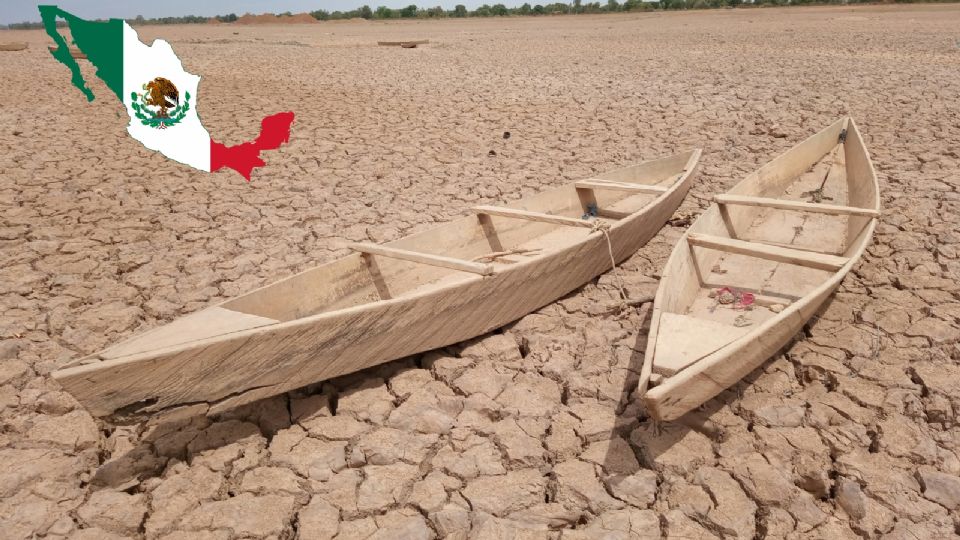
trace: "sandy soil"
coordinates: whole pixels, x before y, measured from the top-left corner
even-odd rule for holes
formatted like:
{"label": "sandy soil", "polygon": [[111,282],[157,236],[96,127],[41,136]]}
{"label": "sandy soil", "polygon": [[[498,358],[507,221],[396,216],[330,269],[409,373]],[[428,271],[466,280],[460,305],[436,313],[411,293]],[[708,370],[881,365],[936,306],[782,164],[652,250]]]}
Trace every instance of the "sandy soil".
{"label": "sandy soil", "polygon": [[[5,32],[2,41],[30,41],[29,51],[1,53],[0,158],[0,529],[6,538],[482,538],[942,538],[954,535],[960,521],[960,351],[960,259],[959,6],[888,8],[771,9],[567,18],[245,27],[218,25],[143,28],[144,36],[169,38],[190,72],[202,74],[199,112],[214,138],[233,144],[256,135],[260,117],[287,109],[298,113],[293,137],[248,184],[231,171],[201,174],[146,150],[125,134],[123,112],[101,83],[91,104],[70,84],[67,70],[48,55],[41,32]],[[608,275],[496,334],[247,406],[223,417],[193,419],[174,425],[113,427],[96,422],[47,376],[56,365],[147,328],[343,254],[344,241],[393,239],[463,214],[470,205],[509,200],[600,171],[697,145],[705,147],[702,172],[679,215],[693,215],[747,172],[847,112],[857,120],[876,161],[886,209],[874,243],[827,309],[786,352],[682,422],[657,427],[644,420],[633,390],[645,341],[645,308],[621,320],[602,311],[612,286]],[[630,291],[649,293],[683,224],[678,219],[625,265]],[[432,44],[416,49],[376,47],[376,40],[424,39]]]}

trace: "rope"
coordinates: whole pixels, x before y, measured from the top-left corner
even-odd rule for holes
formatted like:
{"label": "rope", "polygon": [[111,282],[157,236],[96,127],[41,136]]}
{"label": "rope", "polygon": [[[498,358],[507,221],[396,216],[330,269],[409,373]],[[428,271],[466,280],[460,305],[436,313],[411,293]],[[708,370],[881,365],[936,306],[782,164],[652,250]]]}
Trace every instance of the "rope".
{"label": "rope", "polygon": [[613,253],[611,240],[609,234],[611,227],[608,223],[602,222],[598,219],[593,223],[592,231],[598,231],[602,233],[606,241],[611,264],[611,270],[615,278],[619,293],[619,306],[621,313],[630,306],[622,278],[619,273],[615,258]]}

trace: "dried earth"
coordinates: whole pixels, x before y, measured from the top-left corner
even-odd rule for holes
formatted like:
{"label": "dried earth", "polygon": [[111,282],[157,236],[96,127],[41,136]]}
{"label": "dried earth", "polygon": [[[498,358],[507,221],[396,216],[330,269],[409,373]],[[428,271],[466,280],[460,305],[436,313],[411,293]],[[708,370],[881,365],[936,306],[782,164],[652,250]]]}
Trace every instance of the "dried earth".
{"label": "dried earth", "polygon": [[[614,16],[392,23],[333,23],[286,27],[211,25],[143,28],[143,36],[169,38],[189,71],[204,75],[198,108],[211,135],[233,143],[256,136],[259,118],[283,110],[297,111],[293,137],[248,184],[232,172],[201,174],[146,150],[126,134],[124,113],[99,81],[92,104],[70,85],[68,71],[48,55],[41,32],[4,32],[3,40],[29,40],[30,50],[0,54],[0,261],[0,528],[5,538],[148,539],[338,538],[946,538],[958,531],[960,499],[960,286],[960,166],[958,6],[736,10]],[[696,145],[704,147],[702,173],[674,222],[622,267],[632,295],[652,292],[672,244],[713,193],[724,191],[747,172],[847,112],[859,122],[880,174],[885,211],[872,247],[827,308],[782,355],[680,422],[656,427],[646,420],[633,390],[645,341],[648,306],[619,319],[603,309],[613,293],[609,275],[491,335],[272,398],[220,416],[162,425],[108,426],[91,417],[48,376],[57,365],[124,337],[345,253],[343,242],[391,240],[463,214],[474,204],[493,204],[611,168]],[[376,40],[424,39],[432,44],[415,49],[376,47]]]}

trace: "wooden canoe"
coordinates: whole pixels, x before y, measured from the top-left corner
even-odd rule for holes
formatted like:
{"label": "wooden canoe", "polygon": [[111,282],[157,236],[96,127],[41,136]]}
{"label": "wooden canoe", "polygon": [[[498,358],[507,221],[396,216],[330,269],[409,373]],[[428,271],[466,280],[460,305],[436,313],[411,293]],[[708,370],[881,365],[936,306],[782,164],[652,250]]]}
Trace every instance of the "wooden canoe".
{"label": "wooden canoe", "polygon": [[[85,59],[87,58],[86,54],[82,52],[79,48],[70,47],[69,51],[72,57],[76,59]],[[53,54],[55,54],[59,51],[59,47],[48,46],[48,50]]]}
{"label": "wooden canoe", "polygon": [[415,48],[419,45],[429,44],[431,42],[428,40],[411,40],[409,41],[379,41],[376,43],[380,46],[395,46],[405,48]]}
{"label": "wooden canoe", "polygon": [[26,50],[29,45],[25,42],[8,42],[4,43],[0,43],[0,51],[10,52],[17,51]]}
{"label": "wooden canoe", "polygon": [[872,237],[879,214],[879,188],[872,163],[853,119],[844,118],[804,141],[745,178],[725,195],[719,195],[676,245],[664,269],[655,299],[639,390],[648,413],[658,420],[674,420],[737,382],[790,342],[833,292],[861,256]]}
{"label": "wooden canoe", "polygon": [[[477,207],[472,215],[384,245],[351,244],[354,253],[141,334],[52,373],[54,378],[95,416],[109,416],[117,423],[154,415],[214,414],[232,407],[399,358],[456,343],[493,330],[551,302],[611,268],[611,259],[604,234],[592,226],[597,220],[610,226],[608,233],[616,261],[626,259],[658,232],[686,195],[699,160],[700,149],[624,168],[532,196],[501,207]],[[531,250],[485,261],[482,256],[512,250]],[[582,219],[593,208],[598,218]]]}

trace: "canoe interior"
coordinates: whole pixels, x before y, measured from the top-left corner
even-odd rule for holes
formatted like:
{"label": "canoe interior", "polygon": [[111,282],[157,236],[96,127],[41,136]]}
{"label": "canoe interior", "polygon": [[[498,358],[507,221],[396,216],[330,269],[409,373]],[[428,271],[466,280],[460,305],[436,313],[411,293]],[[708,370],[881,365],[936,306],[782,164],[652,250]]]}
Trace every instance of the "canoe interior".
{"label": "canoe interior", "polygon": [[[836,272],[696,246],[687,245],[673,254],[664,273],[670,277],[660,286],[668,288],[658,299],[660,318],[652,371],[665,376],[671,376],[746,335],[754,328],[773,318],[789,305],[812,293],[833,276]],[[878,207],[874,178],[858,133],[854,132],[839,143],[846,121],[840,120],[750,175],[730,190],[729,194],[873,209]],[[826,254],[850,257],[861,247],[870,217],[816,213],[755,206],[713,204],[690,228],[689,233],[698,233]],[[756,294],[756,301],[749,311],[718,303],[715,292],[725,287]]]}
{"label": "canoe interior", "polygon": [[[410,296],[436,287],[451,286],[483,278],[475,274],[375,255],[352,254],[314,268],[134,337],[97,354],[98,359],[107,360],[254,328],[263,327],[379,301]],[[384,245],[417,252],[469,260],[488,253],[516,249],[540,250],[518,255],[510,255],[494,262],[495,269],[576,244],[590,234],[591,229],[483,215],[470,215]],[[507,207],[581,219],[591,204],[595,204],[600,216],[611,223],[641,211],[661,195],[607,190],[583,190],[571,183],[555,189],[524,198]],[[597,179],[669,187],[680,178],[694,152],[691,151],[597,175]]]}

